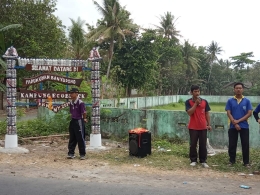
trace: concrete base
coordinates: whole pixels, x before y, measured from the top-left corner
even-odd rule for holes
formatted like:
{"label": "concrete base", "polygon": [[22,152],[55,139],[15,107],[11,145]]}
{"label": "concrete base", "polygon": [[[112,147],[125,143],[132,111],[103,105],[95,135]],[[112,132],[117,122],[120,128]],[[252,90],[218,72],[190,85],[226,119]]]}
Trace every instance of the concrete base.
{"label": "concrete base", "polygon": [[9,153],[7,154],[14,153],[29,153],[29,150],[25,148],[18,147],[14,148],[4,148],[0,147],[0,153]]}
{"label": "concrete base", "polygon": [[90,149],[104,149],[106,148],[102,146],[101,135],[102,134],[90,134],[90,145],[85,148]]}
{"label": "concrete base", "polygon": [[18,146],[18,138],[17,134],[14,135],[10,135],[6,134],[5,137],[5,146],[6,150],[8,148],[17,148]]}

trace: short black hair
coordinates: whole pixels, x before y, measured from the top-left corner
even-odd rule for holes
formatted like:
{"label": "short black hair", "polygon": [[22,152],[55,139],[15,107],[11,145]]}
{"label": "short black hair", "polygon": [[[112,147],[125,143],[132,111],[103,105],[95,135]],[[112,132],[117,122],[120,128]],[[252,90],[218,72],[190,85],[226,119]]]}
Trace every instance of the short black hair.
{"label": "short black hair", "polygon": [[234,85],[234,89],[237,85],[241,85],[242,87],[243,88],[244,88],[244,84],[241,82],[236,82]]}
{"label": "short black hair", "polygon": [[201,88],[197,85],[192,85],[191,88],[191,92],[193,92],[195,90],[199,90]]}
{"label": "short black hair", "polygon": [[79,90],[77,88],[73,88],[68,92],[71,93],[79,93]]}

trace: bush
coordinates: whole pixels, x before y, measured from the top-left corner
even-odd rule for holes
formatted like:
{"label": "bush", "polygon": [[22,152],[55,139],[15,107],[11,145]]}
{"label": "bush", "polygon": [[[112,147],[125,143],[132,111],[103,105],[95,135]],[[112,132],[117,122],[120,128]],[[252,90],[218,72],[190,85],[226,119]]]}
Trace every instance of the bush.
{"label": "bush", "polygon": [[183,104],[184,102],[184,101],[181,97],[178,101],[178,103]]}

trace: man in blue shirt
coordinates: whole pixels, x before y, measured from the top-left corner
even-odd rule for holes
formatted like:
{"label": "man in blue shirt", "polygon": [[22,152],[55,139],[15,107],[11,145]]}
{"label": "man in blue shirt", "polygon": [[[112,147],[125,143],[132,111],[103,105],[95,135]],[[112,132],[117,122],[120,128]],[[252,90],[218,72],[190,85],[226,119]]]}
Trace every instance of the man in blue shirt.
{"label": "man in blue shirt", "polygon": [[258,122],[260,125],[260,119],[258,115],[260,111],[260,103],[253,112],[253,115],[257,123]]}
{"label": "man in blue shirt", "polygon": [[240,134],[242,149],[243,160],[244,166],[248,167],[250,166],[249,161],[249,124],[247,120],[252,114],[252,106],[250,100],[246,98],[242,95],[244,87],[243,83],[234,83],[234,90],[235,96],[227,101],[225,110],[227,111],[227,114],[230,121],[230,125],[228,133],[229,139],[229,147],[228,151],[230,159],[229,160],[230,165],[234,164],[236,161],[236,152],[237,148],[238,134]]}

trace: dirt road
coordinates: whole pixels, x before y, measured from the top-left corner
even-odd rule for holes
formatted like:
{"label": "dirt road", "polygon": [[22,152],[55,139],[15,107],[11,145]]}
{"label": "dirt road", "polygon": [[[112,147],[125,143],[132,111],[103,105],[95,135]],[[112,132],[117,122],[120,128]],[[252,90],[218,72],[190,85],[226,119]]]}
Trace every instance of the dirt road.
{"label": "dirt road", "polygon": [[[21,146],[30,150],[29,154],[10,154],[0,153],[0,175],[12,175],[18,177],[41,178],[54,178],[60,180],[76,180],[88,182],[105,183],[141,185],[146,186],[174,188],[186,188],[190,190],[201,190],[207,192],[220,192],[220,194],[260,194],[260,185],[259,187],[260,176],[256,175],[250,176],[238,176],[238,174],[217,172],[210,169],[179,170],[175,169],[171,171],[164,171],[149,167],[123,164],[118,166],[112,164],[105,160],[100,160],[100,158],[95,158],[98,152],[99,154],[106,151],[87,151],[87,160],[79,160],[78,158],[71,160],[66,159],[67,145],[67,140],[51,140],[44,142],[34,142]],[[241,184],[251,186],[251,189],[246,190],[239,187]],[[117,147],[113,143],[108,144],[107,149],[111,147]]]}

